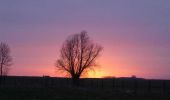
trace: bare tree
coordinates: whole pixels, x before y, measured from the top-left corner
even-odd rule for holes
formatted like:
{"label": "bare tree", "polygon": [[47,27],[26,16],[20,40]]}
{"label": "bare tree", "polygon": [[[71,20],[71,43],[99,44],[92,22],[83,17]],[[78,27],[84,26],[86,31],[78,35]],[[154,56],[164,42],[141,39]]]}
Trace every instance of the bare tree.
{"label": "bare tree", "polygon": [[0,46],[0,76],[4,76],[8,74],[9,68],[10,67],[12,63],[12,59],[10,55],[10,49],[8,45],[9,44],[3,43],[1,41]]}
{"label": "bare tree", "polygon": [[61,51],[60,60],[59,58],[56,62],[56,66],[58,70],[61,70],[67,73],[73,79],[73,83],[76,84],[81,76],[90,69],[93,69],[96,64],[96,60],[102,50],[102,47],[99,45],[95,44],[92,42],[87,34],[87,32],[83,31],[79,34],[70,35],[64,43],[62,47],[60,53]]}

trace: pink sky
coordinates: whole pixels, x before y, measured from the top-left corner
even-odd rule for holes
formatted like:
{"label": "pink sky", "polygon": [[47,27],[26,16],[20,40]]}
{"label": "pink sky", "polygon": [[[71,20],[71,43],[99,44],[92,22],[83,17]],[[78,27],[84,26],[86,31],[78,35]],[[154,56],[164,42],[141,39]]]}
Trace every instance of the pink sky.
{"label": "pink sky", "polygon": [[170,1],[166,0],[162,1],[148,0],[143,0],[139,1],[135,0],[95,0],[74,0],[70,1],[56,0],[51,0],[49,1],[45,0],[37,1],[33,0],[25,1],[21,1],[13,0],[9,2],[8,0],[2,0],[0,3],[0,42],[7,42],[11,48],[11,54],[13,58],[13,65],[8,75],[31,76],[41,76],[45,75],[56,76],[63,76],[62,74],[56,73],[54,64],[59,56],[59,51],[62,44],[69,35],[80,32],[83,30],[87,31],[89,36],[96,42],[102,45],[104,49],[101,56],[98,60],[100,67],[96,70],[96,74],[90,73],[88,77],[101,77],[105,76],[128,77],[135,75],[138,77],[149,78],[157,78],[170,79],[170,38],[169,40],[170,24]]}

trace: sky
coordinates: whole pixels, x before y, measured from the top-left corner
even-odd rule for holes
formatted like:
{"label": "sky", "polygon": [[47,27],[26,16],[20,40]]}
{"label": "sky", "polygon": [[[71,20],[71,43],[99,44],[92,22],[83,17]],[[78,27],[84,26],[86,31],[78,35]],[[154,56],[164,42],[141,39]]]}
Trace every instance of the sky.
{"label": "sky", "polygon": [[69,35],[81,32],[82,30],[86,30],[93,41],[103,46],[104,49],[98,60],[99,66],[95,72],[90,72],[88,77],[103,77],[107,76],[122,77],[130,77],[135,74],[138,77],[160,79],[170,79],[170,4],[170,0],[0,0],[0,42],[4,42],[8,43],[11,49],[11,55],[13,58],[13,64],[8,75],[27,76],[41,76],[45,75],[54,76],[64,76],[56,71],[54,63],[59,57],[59,52],[64,41]]}

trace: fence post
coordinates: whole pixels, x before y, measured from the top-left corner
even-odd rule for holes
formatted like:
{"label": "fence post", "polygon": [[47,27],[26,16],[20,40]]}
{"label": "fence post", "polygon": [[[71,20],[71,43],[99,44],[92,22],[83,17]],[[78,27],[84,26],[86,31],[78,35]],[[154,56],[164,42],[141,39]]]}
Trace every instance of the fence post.
{"label": "fence post", "polygon": [[121,81],[121,88],[124,92],[125,90],[125,83],[123,79]]}
{"label": "fence post", "polygon": [[93,79],[90,79],[91,87],[93,87]]}
{"label": "fence post", "polygon": [[101,79],[101,86],[103,90],[103,79]]}
{"label": "fence post", "polygon": [[166,93],[166,83],[164,79],[162,82],[163,94]]}
{"label": "fence post", "polygon": [[151,93],[151,80],[148,80],[148,92]]}
{"label": "fence post", "polygon": [[137,79],[134,79],[134,94],[136,95],[137,94],[138,84]]}
{"label": "fence post", "polygon": [[115,88],[115,78],[113,78],[112,82],[112,86],[114,90]]}

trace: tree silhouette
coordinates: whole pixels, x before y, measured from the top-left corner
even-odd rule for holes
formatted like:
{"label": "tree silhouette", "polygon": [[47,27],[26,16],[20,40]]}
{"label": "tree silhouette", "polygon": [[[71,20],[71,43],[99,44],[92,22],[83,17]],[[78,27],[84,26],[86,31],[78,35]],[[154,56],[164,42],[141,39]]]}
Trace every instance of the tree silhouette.
{"label": "tree silhouette", "polygon": [[56,66],[58,70],[61,70],[67,73],[73,80],[73,84],[77,84],[80,77],[86,72],[90,69],[93,69],[96,64],[96,60],[102,50],[102,47],[99,45],[95,44],[90,40],[89,36],[88,36],[86,31],[82,31],[81,33],[72,35],[67,38],[62,47],[60,53],[61,53],[60,57],[61,58],[56,61]]}
{"label": "tree silhouette", "polygon": [[0,76],[4,76],[8,74],[9,68],[10,67],[12,63],[12,59],[10,55],[10,49],[8,45],[9,44],[3,43],[1,41],[0,46]]}

